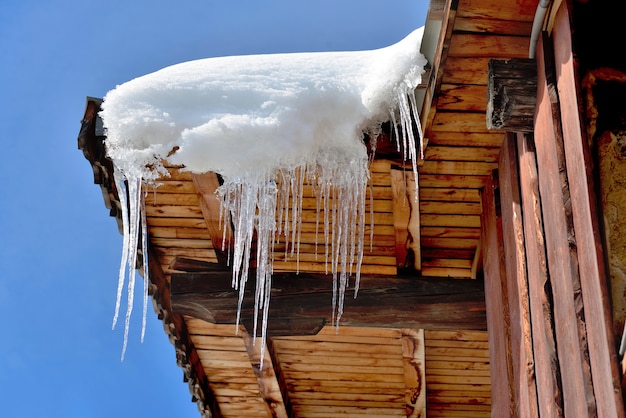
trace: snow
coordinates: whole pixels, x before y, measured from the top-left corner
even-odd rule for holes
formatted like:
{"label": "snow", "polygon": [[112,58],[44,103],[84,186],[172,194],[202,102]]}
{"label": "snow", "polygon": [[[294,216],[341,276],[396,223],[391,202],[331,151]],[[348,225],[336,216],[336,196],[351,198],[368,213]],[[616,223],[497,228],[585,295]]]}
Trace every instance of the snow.
{"label": "snow", "polygon": [[396,44],[378,50],[339,52],[260,55],[211,58],[178,64],[130,81],[117,87],[106,95],[100,113],[107,131],[107,154],[114,161],[116,181],[129,194],[128,211],[123,214],[125,235],[115,316],[116,321],[127,267],[129,292],[126,327],[131,309],[136,251],[140,237],[143,201],[141,183],[153,184],[167,172],[162,161],[181,166],[194,173],[217,172],[225,179],[217,194],[224,211],[224,220],[232,220],[234,226],[233,285],[242,298],[247,278],[253,232],[258,236],[257,255],[256,312],[262,312],[262,336],[265,337],[271,280],[273,244],[280,233],[291,237],[292,246],[297,249],[302,186],[305,182],[313,184],[318,193],[318,206],[324,214],[325,252],[334,278],[333,321],[339,322],[349,276],[355,271],[357,288],[362,255],[365,218],[365,191],[369,177],[367,152],[363,139],[364,132],[375,136],[384,121],[399,121],[401,132],[395,131],[407,159],[417,160],[413,128],[418,113],[414,90],[420,82],[426,60],[419,52],[423,31],[421,27]]}

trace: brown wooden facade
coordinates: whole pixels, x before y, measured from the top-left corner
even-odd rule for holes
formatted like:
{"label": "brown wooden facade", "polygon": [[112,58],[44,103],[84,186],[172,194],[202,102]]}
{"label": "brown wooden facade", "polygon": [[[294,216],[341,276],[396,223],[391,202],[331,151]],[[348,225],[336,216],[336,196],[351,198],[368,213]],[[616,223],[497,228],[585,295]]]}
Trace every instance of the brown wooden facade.
{"label": "brown wooden facade", "polygon": [[[373,242],[364,255],[361,286],[357,299],[347,298],[340,328],[330,327],[332,286],[316,244],[314,198],[304,196],[299,260],[279,242],[274,261],[275,276],[263,369],[259,342],[253,345],[251,294],[244,301],[241,324],[235,333],[236,294],[231,288],[227,249],[232,244],[219,228],[219,204],[213,195],[220,182],[215,173],[190,174],[181,167],[168,167],[169,175],[145,203],[150,247],[148,258],[153,304],[176,350],[177,359],[202,414],[215,417],[421,416],[440,417],[624,417],[619,343],[626,316],[626,224],[619,215],[626,203],[626,105],[620,92],[626,92],[626,54],[599,54],[597,45],[617,41],[616,18],[624,8],[595,0],[551,1],[539,29],[534,57],[528,58],[538,0],[431,0],[423,49],[430,63],[428,76],[420,90],[426,156],[419,163],[419,204],[415,204],[411,170],[383,134],[371,170],[368,204],[373,214]],[[98,122],[99,99],[89,99],[78,143],[90,162],[112,216],[119,217],[119,200],[103,145],[104,135]]]}

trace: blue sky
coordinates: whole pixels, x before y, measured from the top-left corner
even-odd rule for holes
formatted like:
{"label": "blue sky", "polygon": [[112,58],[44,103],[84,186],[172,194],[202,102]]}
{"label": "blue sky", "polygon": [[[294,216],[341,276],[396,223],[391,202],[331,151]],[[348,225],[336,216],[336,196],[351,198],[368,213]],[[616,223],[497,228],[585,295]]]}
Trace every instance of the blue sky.
{"label": "blue sky", "polygon": [[4,157],[0,165],[0,215],[1,251],[0,304],[3,314],[0,358],[0,417],[198,417],[181,370],[176,365],[174,351],[151,309],[144,343],[140,344],[141,310],[138,300],[131,328],[125,362],[120,362],[123,323],[111,332],[122,240],[114,220],[108,216],[99,187],[94,184],[91,169],[76,145],[86,96],[101,97],[118,84],[175,63],[213,56],[259,53],[373,49],[395,43],[424,22],[427,0],[216,1],[210,0],[147,1],[3,0],[0,6],[0,139]]}

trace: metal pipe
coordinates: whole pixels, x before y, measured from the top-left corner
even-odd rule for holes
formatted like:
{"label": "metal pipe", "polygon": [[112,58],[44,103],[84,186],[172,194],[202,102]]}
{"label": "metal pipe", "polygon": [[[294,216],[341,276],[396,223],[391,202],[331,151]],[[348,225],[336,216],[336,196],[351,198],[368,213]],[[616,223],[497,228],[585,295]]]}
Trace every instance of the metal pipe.
{"label": "metal pipe", "polygon": [[531,32],[530,44],[529,49],[529,58],[534,59],[536,54],[536,46],[538,39],[540,33],[542,28],[544,19],[548,8],[552,0],[540,0],[538,5],[536,11]]}

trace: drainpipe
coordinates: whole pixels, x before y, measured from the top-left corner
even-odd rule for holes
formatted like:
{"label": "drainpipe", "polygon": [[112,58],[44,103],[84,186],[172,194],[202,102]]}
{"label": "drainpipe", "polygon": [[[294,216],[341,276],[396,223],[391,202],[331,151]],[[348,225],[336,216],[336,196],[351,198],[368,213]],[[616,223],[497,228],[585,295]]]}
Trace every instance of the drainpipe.
{"label": "drainpipe", "polygon": [[530,44],[529,49],[529,58],[534,59],[536,54],[536,46],[538,38],[542,28],[544,19],[548,8],[552,0],[540,0],[538,5],[536,11],[531,32]]}

